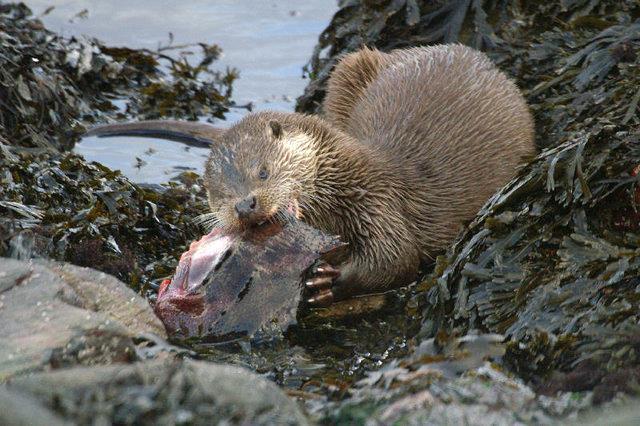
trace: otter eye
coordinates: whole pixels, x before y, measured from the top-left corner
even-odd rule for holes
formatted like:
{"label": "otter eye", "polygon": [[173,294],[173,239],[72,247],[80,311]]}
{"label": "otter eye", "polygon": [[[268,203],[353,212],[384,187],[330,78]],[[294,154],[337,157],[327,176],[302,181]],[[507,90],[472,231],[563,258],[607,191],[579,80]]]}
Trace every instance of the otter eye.
{"label": "otter eye", "polygon": [[278,121],[272,120],[268,123],[271,131],[271,135],[276,139],[280,139],[282,137],[283,131],[281,124]]}
{"label": "otter eye", "polygon": [[268,177],[268,173],[266,169],[264,168],[263,168],[259,171],[258,175],[259,179],[264,180],[266,180]]}

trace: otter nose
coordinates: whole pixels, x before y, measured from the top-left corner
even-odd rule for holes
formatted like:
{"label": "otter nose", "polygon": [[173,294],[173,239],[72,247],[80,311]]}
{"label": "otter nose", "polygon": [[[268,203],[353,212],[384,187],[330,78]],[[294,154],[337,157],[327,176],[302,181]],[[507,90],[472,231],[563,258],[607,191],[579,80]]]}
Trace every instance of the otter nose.
{"label": "otter nose", "polygon": [[235,208],[237,213],[240,218],[245,218],[251,215],[255,210],[257,202],[255,196],[250,196],[236,203]]}

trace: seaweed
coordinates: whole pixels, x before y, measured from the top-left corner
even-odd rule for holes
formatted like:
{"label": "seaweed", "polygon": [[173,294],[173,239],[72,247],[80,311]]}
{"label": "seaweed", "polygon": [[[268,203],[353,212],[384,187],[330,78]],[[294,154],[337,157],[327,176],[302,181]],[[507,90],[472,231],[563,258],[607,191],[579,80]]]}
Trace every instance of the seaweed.
{"label": "seaweed", "polygon": [[[84,125],[114,117],[121,119],[134,116],[148,118],[164,116],[184,118],[194,120],[198,117],[222,118],[230,105],[232,84],[237,75],[236,70],[214,71],[209,67],[219,57],[220,49],[217,45],[200,44],[192,46],[162,46],[156,51],[109,47],[96,40],[72,37],[67,39],[47,30],[23,3],[0,3],[0,134],[13,144],[22,146],[49,149],[69,150],[85,129]],[[200,62],[195,65],[188,63],[187,56],[191,47],[202,51]],[[116,99],[128,99],[125,111],[119,111],[112,101]],[[170,56],[170,51],[181,48],[177,58]]]}
{"label": "seaweed", "polygon": [[[450,254],[449,266],[437,280],[439,285],[429,291],[430,305],[425,316],[441,319],[440,327],[480,328],[508,335],[514,343],[514,356],[511,361],[520,373],[540,374],[551,368],[566,368],[577,362],[596,355],[611,364],[615,353],[630,344],[629,338],[636,330],[638,306],[639,299],[629,281],[640,265],[637,233],[620,222],[621,216],[634,214],[636,179],[630,172],[637,164],[640,153],[639,136],[622,131],[611,134],[604,130],[592,129],[591,133],[544,152],[519,177],[494,196],[482,210]],[[621,331],[606,348],[595,343],[606,334]],[[525,347],[536,355],[535,360],[522,354]],[[565,352],[560,358],[552,352],[557,345]],[[540,346],[539,339],[549,340],[555,344]],[[611,232],[614,224],[621,226],[620,233]],[[619,359],[621,365],[634,359]],[[512,218],[506,223],[500,219],[505,217]]]}
{"label": "seaweed", "polygon": [[[600,58],[592,57],[593,65],[580,79],[589,81],[593,72],[606,74],[616,63],[628,61],[633,54],[631,46],[637,39],[637,30],[628,24],[640,16],[640,7],[632,0],[521,2],[517,0],[455,0],[446,2],[431,0],[352,0],[339,2],[341,7],[321,35],[304,72],[310,81],[303,95],[298,98],[296,108],[299,112],[320,112],[328,77],[341,55],[354,51],[363,46],[374,47],[384,51],[400,48],[440,43],[461,42],[486,52],[525,87],[539,83],[541,78],[555,74],[557,64],[553,56],[577,45],[574,34],[578,34],[583,38],[597,30],[604,30],[604,34],[594,41],[602,46],[614,38],[621,44],[613,47],[611,54],[600,53]],[[543,55],[545,66],[531,59]],[[625,38],[619,38],[619,31],[626,31]]]}
{"label": "seaweed", "polygon": [[[335,15],[330,24],[323,32],[309,62],[305,67],[305,74],[313,79],[302,96],[298,99],[297,110],[301,112],[318,112],[324,93],[324,87],[332,69],[341,55],[356,50],[362,46],[376,47],[384,51],[411,46],[436,43],[448,43],[458,41],[462,37],[476,48],[494,47],[501,42],[488,22],[488,17],[481,0],[455,0],[447,2],[410,0],[386,0],[370,1],[354,0],[341,2],[341,8]],[[473,25],[463,26],[469,19]]]}
{"label": "seaweed", "polygon": [[[90,266],[115,275],[142,292],[172,272],[179,255],[200,230],[191,224],[191,219],[206,210],[206,198],[200,178],[192,173],[182,174],[183,182],[175,181],[163,187],[135,185],[116,172],[96,163],[89,164],[80,157],[59,152],[72,148],[74,141],[88,123],[132,116],[147,118],[163,116],[193,119],[200,117],[222,117],[230,103],[232,83],[237,74],[235,70],[213,71],[210,67],[220,55],[220,47],[202,43],[192,46],[175,46],[170,42],[154,51],[104,46],[99,40],[64,38],[46,29],[24,4],[0,3],[0,255],[19,258],[42,257],[70,261],[81,266]],[[201,60],[194,65],[186,60],[192,47],[202,50]],[[118,111],[112,102],[117,99],[129,99],[124,110]],[[181,53],[175,58],[169,54],[178,48]]]}
{"label": "seaweed", "polygon": [[[429,335],[442,328],[464,334],[466,330],[477,328],[506,335],[510,339],[505,362],[523,377],[542,385],[552,371],[590,371],[595,380],[588,385],[594,389],[606,389],[608,380],[624,381],[618,371],[634,371],[638,366],[635,339],[640,308],[635,277],[640,267],[638,229],[637,167],[640,161],[640,122],[635,95],[640,84],[636,51],[640,48],[640,21],[623,16],[618,24],[604,29],[596,28],[567,31],[557,28],[536,36],[531,51],[504,60],[501,65],[521,77],[538,123],[538,144],[546,149],[509,184],[491,198],[441,262],[448,265],[444,273],[429,277],[438,283],[429,290],[423,333]],[[598,391],[597,403],[611,398],[615,392]],[[634,391],[632,386],[619,385],[620,390]]]}
{"label": "seaweed", "polygon": [[311,80],[303,96],[298,99],[298,111],[319,112],[328,75],[340,56],[365,45],[383,50],[445,42],[461,42],[482,50],[521,87],[535,116],[539,156],[520,171],[517,177],[489,200],[447,253],[439,257],[434,268],[417,287],[424,292],[417,305],[424,307],[421,338],[443,333],[460,336],[474,330],[505,334],[507,351],[502,364],[542,390],[594,390],[598,404],[612,397],[616,389],[636,392],[631,384],[638,368],[637,345],[639,302],[637,276],[640,265],[640,228],[638,176],[640,160],[640,115],[638,111],[640,79],[638,53],[640,46],[640,5],[635,1],[589,0],[538,2],[496,1],[345,1],[321,36],[305,72]]}
{"label": "seaweed", "polygon": [[175,267],[180,254],[201,230],[192,223],[193,218],[207,210],[206,195],[200,178],[189,172],[164,186],[140,186],[132,183],[116,171],[112,171],[97,163],[87,163],[77,155],[52,152],[32,153],[0,143],[0,255],[21,258],[41,257],[68,261],[83,266],[89,266],[115,275],[140,291],[151,290],[151,285],[170,275]]}

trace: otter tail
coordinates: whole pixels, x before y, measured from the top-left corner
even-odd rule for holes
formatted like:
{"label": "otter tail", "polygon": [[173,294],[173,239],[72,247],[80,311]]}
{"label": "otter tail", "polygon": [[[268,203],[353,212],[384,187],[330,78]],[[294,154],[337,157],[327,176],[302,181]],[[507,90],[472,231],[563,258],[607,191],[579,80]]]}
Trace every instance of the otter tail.
{"label": "otter tail", "polygon": [[111,137],[121,136],[150,137],[180,142],[190,146],[201,147],[209,147],[217,141],[225,130],[204,123],[169,120],[152,120],[144,121],[101,125],[90,129],[84,136]]}

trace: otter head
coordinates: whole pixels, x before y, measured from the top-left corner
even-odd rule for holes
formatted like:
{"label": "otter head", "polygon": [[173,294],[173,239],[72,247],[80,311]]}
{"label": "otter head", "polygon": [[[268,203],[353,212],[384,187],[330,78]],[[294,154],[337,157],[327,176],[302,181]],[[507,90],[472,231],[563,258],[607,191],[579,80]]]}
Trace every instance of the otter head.
{"label": "otter head", "polygon": [[301,216],[298,200],[301,192],[312,182],[314,174],[313,147],[309,136],[295,127],[283,123],[284,114],[272,113],[256,113],[248,116],[226,131],[213,146],[206,165],[205,180],[207,187],[211,211],[219,225],[230,230],[240,230],[268,221],[277,221],[290,215]]}

